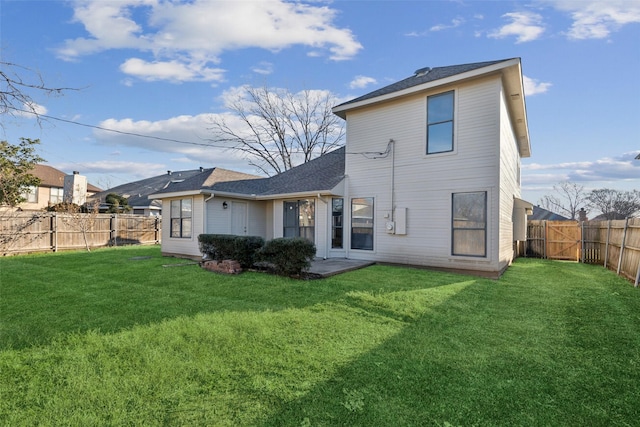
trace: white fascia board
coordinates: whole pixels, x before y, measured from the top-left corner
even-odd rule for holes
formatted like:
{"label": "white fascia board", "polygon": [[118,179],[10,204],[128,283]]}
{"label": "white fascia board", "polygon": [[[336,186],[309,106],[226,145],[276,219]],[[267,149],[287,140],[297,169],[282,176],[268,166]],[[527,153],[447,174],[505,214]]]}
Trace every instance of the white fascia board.
{"label": "white fascia board", "polygon": [[339,195],[332,192],[332,190],[320,190],[318,191],[311,191],[292,193],[284,193],[271,195],[259,196],[256,197],[257,200],[278,200],[283,199],[306,198],[314,198],[320,196],[335,196]]}
{"label": "white fascia board", "polygon": [[346,111],[397,98],[428,90],[434,88],[451,84],[465,80],[493,73],[520,64],[520,60],[515,58],[488,66],[436,80],[418,85],[405,89],[393,92],[373,98],[368,99],[357,102],[335,107],[331,111],[344,119],[346,116]]}
{"label": "white fascia board", "polygon": [[520,156],[523,158],[530,157],[531,153],[526,106],[521,64],[519,62],[511,68],[506,69],[503,74],[503,82],[506,93],[507,101],[512,120],[518,146]]}
{"label": "white fascia board", "polygon": [[165,193],[161,193],[151,194],[147,196],[150,199],[159,199],[172,198],[188,196],[199,195],[210,195],[212,191],[198,190],[191,190],[187,191],[171,192]]}

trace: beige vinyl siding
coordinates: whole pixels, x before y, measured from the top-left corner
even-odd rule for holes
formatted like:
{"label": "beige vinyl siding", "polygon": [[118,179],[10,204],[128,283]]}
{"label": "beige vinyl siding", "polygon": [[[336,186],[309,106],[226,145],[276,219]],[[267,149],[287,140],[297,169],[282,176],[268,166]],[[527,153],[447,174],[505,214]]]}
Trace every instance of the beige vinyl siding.
{"label": "beige vinyl siding", "polygon": [[503,268],[509,265],[514,258],[513,247],[513,211],[514,197],[520,198],[520,184],[518,171],[520,163],[520,158],[515,135],[506,104],[506,94],[501,93],[500,100],[500,159],[501,161],[500,170],[500,266]]}
{"label": "beige vinyl siding", "polygon": [[[207,202],[206,227],[206,233],[211,234],[231,234],[231,229],[232,201],[247,203],[247,235],[256,236],[267,238],[267,214],[266,209],[269,202],[249,200],[242,200],[219,197],[215,197]],[[223,202],[227,202],[227,209],[223,208]]]}
{"label": "beige vinyl siding", "polygon": [[[437,91],[416,95],[369,108],[349,112],[346,169],[348,190],[345,199],[345,225],[350,223],[350,197],[375,197],[374,251],[348,250],[348,257],[400,263],[495,271],[498,264],[498,221],[494,219],[499,209],[499,101],[500,79],[494,77],[459,86],[443,88]],[[487,258],[451,256],[451,202],[452,192],[486,191],[488,197]],[[455,89],[455,123],[454,152],[426,156],[426,96]],[[354,153],[373,152],[384,152],[390,138],[395,141],[394,203],[396,207],[407,208],[407,235],[388,234],[385,228],[386,216],[391,217],[392,211],[391,201],[392,157],[373,159]],[[349,248],[350,230],[345,229],[345,247]]]}
{"label": "beige vinyl siding", "polygon": [[[202,255],[199,249],[198,240],[198,235],[203,233],[204,220],[203,216],[204,212],[204,196],[199,195],[162,199],[162,204],[164,224],[162,228],[162,237],[161,250],[163,254],[187,256],[196,258]],[[170,210],[171,200],[178,200],[188,198],[192,198],[192,233],[190,238],[172,238],[170,235]]]}

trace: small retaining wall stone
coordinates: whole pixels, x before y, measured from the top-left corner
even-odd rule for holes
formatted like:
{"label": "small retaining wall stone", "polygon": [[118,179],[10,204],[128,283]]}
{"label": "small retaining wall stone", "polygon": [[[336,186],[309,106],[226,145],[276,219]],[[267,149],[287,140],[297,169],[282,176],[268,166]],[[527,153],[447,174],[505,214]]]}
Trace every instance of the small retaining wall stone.
{"label": "small retaining wall stone", "polygon": [[205,261],[202,265],[202,267],[210,271],[227,274],[238,274],[242,272],[242,269],[238,261],[232,260],[224,260],[220,261],[211,260]]}

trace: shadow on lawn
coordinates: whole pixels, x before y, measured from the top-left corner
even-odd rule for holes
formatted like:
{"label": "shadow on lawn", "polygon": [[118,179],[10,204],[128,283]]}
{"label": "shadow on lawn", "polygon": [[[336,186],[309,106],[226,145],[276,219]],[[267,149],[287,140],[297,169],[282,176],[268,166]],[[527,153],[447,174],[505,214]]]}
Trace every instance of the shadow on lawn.
{"label": "shadow on lawn", "polygon": [[[460,280],[459,276],[439,273],[431,277],[422,270],[406,270],[400,275],[395,267],[376,266],[320,280],[302,281],[253,272],[230,276],[211,273],[194,265],[166,269],[167,264],[181,264],[184,260],[152,256],[146,251],[126,250],[120,253],[107,251],[96,268],[94,253],[64,254],[70,265],[62,271],[56,256],[24,259],[28,264],[20,265],[16,277],[25,269],[29,270],[28,282],[13,289],[3,288],[3,326],[0,349],[17,349],[46,344],[57,337],[94,330],[104,333],[115,333],[136,326],[149,325],[174,318],[226,311],[260,312],[302,308],[343,299],[350,293],[364,292],[372,294],[439,287]],[[62,283],[54,283],[51,275],[63,275]],[[95,278],[85,279],[92,274]]]}
{"label": "shadow on lawn", "polygon": [[[630,357],[595,346],[602,354],[602,361],[595,354],[586,358],[591,367],[582,366],[575,349],[571,349],[572,343],[558,340],[554,333],[527,332],[526,310],[518,306],[506,307],[500,305],[510,301],[514,286],[480,280],[470,286],[465,286],[449,298],[434,306],[392,338],[338,370],[330,380],[317,384],[302,398],[280,404],[275,413],[258,424],[262,426],[315,425],[383,426],[533,425],[633,425],[637,419],[636,404],[638,391],[633,381],[622,384],[603,380],[599,374],[601,367],[611,363],[610,371],[614,371],[617,364],[627,365]],[[545,310],[545,295],[541,294],[531,300],[542,312],[541,317],[552,316],[555,309]],[[524,278],[535,266],[527,263],[524,269],[513,271],[514,276]],[[558,319],[549,319],[544,327],[553,328]],[[633,369],[627,373],[636,377],[639,370]],[[564,301],[561,305],[571,306],[571,301]],[[589,322],[597,329],[599,321]]]}

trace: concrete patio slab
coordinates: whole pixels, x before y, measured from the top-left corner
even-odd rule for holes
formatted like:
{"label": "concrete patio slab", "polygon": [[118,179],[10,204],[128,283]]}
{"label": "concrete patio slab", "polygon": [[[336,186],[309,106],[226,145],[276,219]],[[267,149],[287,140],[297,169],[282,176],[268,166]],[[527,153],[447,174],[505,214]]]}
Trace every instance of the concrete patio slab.
{"label": "concrete patio slab", "polygon": [[375,264],[375,262],[371,261],[356,260],[343,258],[331,258],[325,259],[321,258],[317,258],[312,261],[311,266],[308,271],[310,274],[322,277],[327,277],[362,268]]}

